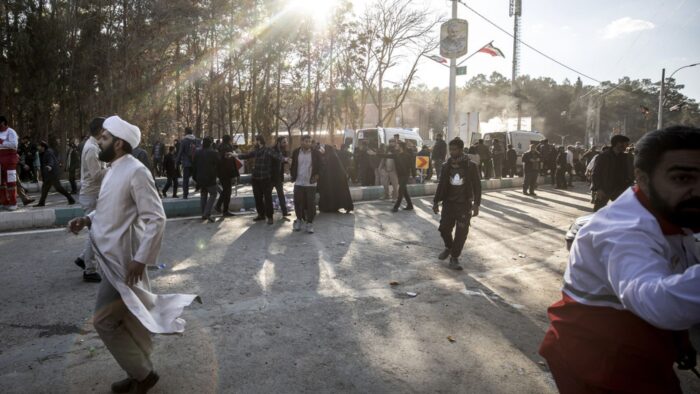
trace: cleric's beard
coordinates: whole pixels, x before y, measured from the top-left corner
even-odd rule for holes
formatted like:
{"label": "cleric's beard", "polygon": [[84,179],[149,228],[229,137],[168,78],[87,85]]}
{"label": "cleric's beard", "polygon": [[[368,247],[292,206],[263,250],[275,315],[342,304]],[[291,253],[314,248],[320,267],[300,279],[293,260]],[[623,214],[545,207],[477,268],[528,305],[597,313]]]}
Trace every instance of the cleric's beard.
{"label": "cleric's beard", "polygon": [[101,149],[98,155],[98,159],[101,161],[105,162],[110,163],[113,161],[116,156],[116,154],[113,143],[111,143],[107,148]]}

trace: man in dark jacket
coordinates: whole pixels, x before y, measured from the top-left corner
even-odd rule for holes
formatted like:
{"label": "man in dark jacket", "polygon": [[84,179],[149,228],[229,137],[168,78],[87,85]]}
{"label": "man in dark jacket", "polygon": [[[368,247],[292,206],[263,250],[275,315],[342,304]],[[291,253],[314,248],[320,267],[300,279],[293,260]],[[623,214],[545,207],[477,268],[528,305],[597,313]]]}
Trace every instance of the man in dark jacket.
{"label": "man in dark jacket", "polygon": [[597,156],[592,173],[592,181],[591,190],[595,192],[594,212],[607,205],[608,201],[613,201],[625,191],[628,187],[632,185],[634,179],[630,169],[628,156],[625,152],[630,141],[628,137],[621,135],[614,135],[611,140],[611,149]]}
{"label": "man in dark jacket", "polygon": [[517,152],[514,150],[513,145],[508,144],[506,152],[505,161],[504,174],[511,178],[516,175],[517,159]]}
{"label": "man in dark jacket", "polygon": [[374,168],[371,164],[368,152],[369,149],[367,140],[360,141],[359,145],[355,151],[355,162],[356,174],[361,186],[375,186],[375,173]]}
{"label": "man in dark jacket", "polygon": [[203,147],[196,152],[192,165],[192,173],[195,180],[201,191],[200,198],[200,203],[202,214],[202,219],[211,222],[215,221],[211,218],[211,214],[217,195],[217,179],[219,160],[219,153],[212,149],[212,137],[205,137],[203,140]]}
{"label": "man in dark jacket", "polygon": [[199,143],[193,134],[193,130],[188,126],[185,130],[185,135],[180,142],[176,160],[176,165],[181,165],[183,170],[183,198],[187,200],[189,192],[189,181],[192,174],[192,162]]}
{"label": "man in dark jacket", "polygon": [[[278,201],[283,218],[289,216],[287,208],[284,187],[284,162],[276,158],[272,158],[272,164],[271,181],[277,193]],[[288,156],[288,142],[286,137],[278,137],[276,144],[273,149],[280,157],[285,158]]]}
{"label": "man in dark jacket", "polygon": [[237,164],[237,160],[234,155],[234,149],[231,142],[232,140],[230,135],[224,135],[222,142],[219,146],[218,150],[219,154],[219,180],[222,188],[222,192],[216,204],[217,211],[221,211],[223,207],[223,216],[226,217],[233,216],[233,213],[229,211],[229,207],[231,196],[233,179],[236,179],[240,177]]}
{"label": "man in dark jacket", "polygon": [[492,160],[494,171],[494,178],[501,179],[503,175],[503,164],[505,160],[505,156],[506,154],[505,150],[498,139],[494,139],[491,150]]}
{"label": "man in dark jacket", "polygon": [[293,231],[301,231],[303,224],[307,233],[313,233],[313,222],[316,212],[316,197],[317,185],[319,178],[321,161],[320,152],[312,147],[310,136],[306,135],[301,137],[301,146],[293,151],[290,172],[291,178],[294,183],[294,195],[295,211],[297,218],[293,225]]}
{"label": "man in dark jacket", "polygon": [[406,142],[400,141],[398,144],[398,151],[391,151],[396,153],[380,154],[376,154],[376,156],[385,159],[393,159],[395,169],[399,184],[396,202],[391,212],[397,212],[403,199],[405,199],[407,204],[404,210],[413,210],[413,205],[407,190],[407,185],[415,159],[411,152],[408,149]]}
{"label": "man in dark jacket", "polygon": [[66,197],[68,201],[68,205],[72,205],[76,203],[71,195],[63,188],[60,182],[60,176],[59,163],[53,151],[46,142],[42,141],[39,146],[38,149],[40,156],[42,180],[43,181],[40,200],[36,207],[42,207],[45,205],[45,201],[52,186],[53,186],[56,191]]}
{"label": "man in dark jacket", "polygon": [[75,143],[71,141],[68,146],[66,172],[68,172],[68,178],[71,189],[70,194],[78,194],[78,187],[76,181],[76,173],[78,177],[80,173],[80,156],[78,148]]}
{"label": "man in dark jacket", "polygon": [[273,159],[276,159],[284,163],[288,160],[282,156],[271,148],[266,147],[266,143],[263,135],[257,135],[255,149],[248,153],[238,156],[241,160],[254,159],[254,166],[252,174],[252,184],[258,216],[253,221],[261,221],[267,219],[268,226],[273,224],[273,205],[271,195],[273,185],[271,180],[273,168]]}
{"label": "man in dark jacket", "polygon": [[556,166],[557,150],[553,145],[549,144],[548,140],[546,139],[541,142],[538,148],[541,160],[542,159],[541,174],[546,177],[549,173],[551,177],[551,184],[555,186]]}
{"label": "man in dark jacket", "polygon": [[480,169],[483,175],[483,179],[489,179],[493,176],[492,170],[492,166],[491,153],[489,147],[485,144],[483,139],[479,139],[476,148],[477,153],[480,158]]}
{"label": "man in dark jacket", "polygon": [[556,172],[555,176],[556,180],[556,189],[567,189],[566,172],[568,167],[567,162],[567,154],[566,150],[564,146],[557,147]]}
{"label": "man in dark jacket", "polygon": [[167,192],[171,185],[173,186],[173,193],[172,197],[177,199],[178,181],[178,174],[177,167],[175,161],[175,157],[176,149],[173,145],[168,148],[168,153],[164,156],[163,163],[163,168],[167,177],[167,181],[163,190],[162,191],[163,197],[167,197]]}
{"label": "man in dark jacket", "polygon": [[441,170],[446,158],[447,154],[447,145],[443,138],[443,134],[439,133],[435,136],[436,140],[432,152],[432,164],[435,169],[437,178],[439,180],[441,176]]}
{"label": "man in dark jacket", "polygon": [[[433,165],[432,160],[428,160],[429,162],[429,166],[424,175],[422,182],[431,179],[433,170]],[[429,158],[431,157],[431,153],[429,148],[427,145],[423,145],[421,151],[420,151],[415,155],[418,156],[424,156]],[[439,180],[439,175],[438,178]]]}
{"label": "man in dark jacket", "polygon": [[[468,235],[471,217],[478,217],[481,200],[481,185],[479,171],[476,164],[472,163],[464,153],[464,144],[462,140],[454,139],[449,143],[450,157],[444,167],[441,175],[434,199],[433,211],[436,215],[440,213],[439,205],[442,201],[443,209],[439,229],[446,249],[438,256],[439,260],[444,260],[451,256],[449,268],[456,270],[463,270],[458,260]],[[453,238],[452,232],[457,227]]]}

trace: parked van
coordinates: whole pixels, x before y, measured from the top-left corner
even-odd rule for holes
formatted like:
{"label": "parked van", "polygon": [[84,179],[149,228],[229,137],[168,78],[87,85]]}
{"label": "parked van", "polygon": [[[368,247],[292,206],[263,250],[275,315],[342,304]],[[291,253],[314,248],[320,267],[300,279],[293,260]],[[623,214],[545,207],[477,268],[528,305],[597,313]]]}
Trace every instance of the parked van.
{"label": "parked van", "polygon": [[491,146],[494,139],[498,139],[504,148],[507,149],[507,145],[513,145],[513,149],[517,152],[517,160],[516,165],[518,174],[522,176],[522,155],[529,150],[530,143],[538,143],[545,139],[544,135],[535,131],[508,131],[506,132],[494,132],[484,133],[482,137],[486,145]]}
{"label": "parked van", "polygon": [[368,141],[369,148],[374,150],[378,149],[380,145],[387,145],[388,141],[398,135],[400,141],[404,141],[412,144],[419,150],[422,148],[423,140],[420,136],[417,129],[386,128],[378,127],[376,128],[359,129],[354,132],[349,130],[345,131],[345,144],[351,147],[351,152],[359,145],[360,141]]}

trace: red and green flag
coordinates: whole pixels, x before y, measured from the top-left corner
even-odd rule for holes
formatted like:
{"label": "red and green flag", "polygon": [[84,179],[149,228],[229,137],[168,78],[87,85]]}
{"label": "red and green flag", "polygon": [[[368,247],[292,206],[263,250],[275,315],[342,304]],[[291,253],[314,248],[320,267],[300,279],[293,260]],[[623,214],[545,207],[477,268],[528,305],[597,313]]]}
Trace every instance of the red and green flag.
{"label": "red and green flag", "polygon": [[490,54],[490,55],[495,57],[499,56],[505,58],[505,56],[503,52],[499,49],[492,45],[492,43],[489,43],[478,51],[479,52]]}

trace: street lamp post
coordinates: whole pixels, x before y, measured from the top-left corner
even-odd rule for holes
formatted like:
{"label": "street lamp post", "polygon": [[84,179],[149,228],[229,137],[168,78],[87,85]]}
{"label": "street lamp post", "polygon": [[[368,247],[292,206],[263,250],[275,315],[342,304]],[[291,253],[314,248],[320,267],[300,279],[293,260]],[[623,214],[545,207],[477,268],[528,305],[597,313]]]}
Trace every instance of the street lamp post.
{"label": "street lamp post", "polygon": [[[665,95],[665,67],[662,71],[662,75],[659,96],[658,114],[657,121],[657,129],[663,129],[663,103]],[[677,69],[668,77],[669,82],[677,72],[683,69],[700,65],[700,61],[699,63],[690,64],[685,66],[683,66]]]}

